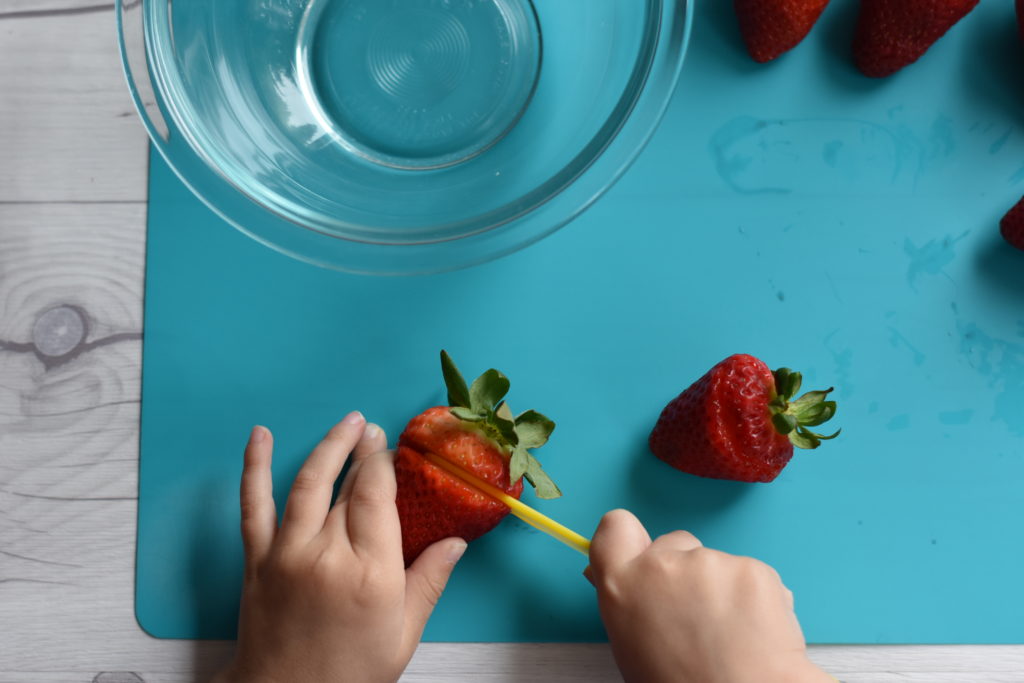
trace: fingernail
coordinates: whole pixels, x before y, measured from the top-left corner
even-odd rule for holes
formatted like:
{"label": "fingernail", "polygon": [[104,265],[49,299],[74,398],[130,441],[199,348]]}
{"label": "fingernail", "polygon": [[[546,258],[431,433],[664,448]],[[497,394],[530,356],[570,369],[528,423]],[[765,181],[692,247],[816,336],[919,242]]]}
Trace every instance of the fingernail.
{"label": "fingernail", "polygon": [[368,439],[374,439],[379,435],[381,431],[380,427],[375,424],[371,423],[367,425],[367,426],[364,432],[364,437]]}
{"label": "fingernail", "polygon": [[460,539],[458,541],[454,541],[449,544],[447,561],[451,564],[456,564],[463,555],[467,547],[467,543],[464,540]]}
{"label": "fingernail", "polygon": [[353,411],[346,416],[343,420],[344,424],[356,425],[365,422],[365,419],[361,412],[357,411]]}
{"label": "fingernail", "polygon": [[267,432],[266,428],[258,425],[253,427],[250,438],[250,442],[255,443],[260,443],[266,438]]}

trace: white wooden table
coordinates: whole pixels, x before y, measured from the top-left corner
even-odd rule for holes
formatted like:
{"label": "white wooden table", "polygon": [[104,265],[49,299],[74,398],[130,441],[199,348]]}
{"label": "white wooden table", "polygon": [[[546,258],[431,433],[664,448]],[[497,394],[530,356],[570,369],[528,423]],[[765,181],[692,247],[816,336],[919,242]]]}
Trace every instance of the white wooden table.
{"label": "white wooden table", "polygon": [[[84,681],[123,683],[203,680],[230,655],[231,643],[155,640],[142,632],[134,619],[133,604],[143,278],[146,201],[146,138],[130,103],[118,63],[111,3],[98,0],[0,0],[0,683]],[[420,647],[404,681],[618,681],[606,645],[489,645],[429,644]],[[812,649],[813,658],[843,681],[870,683],[893,681],[998,683],[1024,680],[1024,646],[819,646]]]}

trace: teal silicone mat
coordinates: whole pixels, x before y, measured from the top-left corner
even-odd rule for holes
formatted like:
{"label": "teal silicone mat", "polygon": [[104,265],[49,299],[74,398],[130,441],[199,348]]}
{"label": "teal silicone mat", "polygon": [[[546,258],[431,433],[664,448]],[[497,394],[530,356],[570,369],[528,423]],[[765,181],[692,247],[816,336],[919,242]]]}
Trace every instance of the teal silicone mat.
{"label": "teal silicone mat", "polygon": [[[676,97],[652,143],[618,185],[579,219],[547,240],[501,261],[457,273],[408,279],[376,279],[324,271],[290,260],[245,238],[204,208],[154,154],[150,179],[136,613],[145,630],[161,638],[233,637],[241,568],[236,490],[244,441],[253,423],[268,424],[276,434],[275,481],[279,507],[300,462],[325,430],[349,410],[360,409],[395,437],[411,414],[443,400],[436,354],[446,347],[469,376],[497,366],[512,379],[512,407],[540,409],[559,424],[540,456],[566,495],[557,501],[526,500],[579,532],[590,533],[605,510],[622,505],[635,511],[654,533],[688,527],[712,546],[765,559],[795,592],[798,613],[811,642],[999,643],[1024,642],[1024,534],[1024,255],[1000,243],[998,217],[1024,192],[1024,47],[1016,37],[1012,3],[985,2],[918,64],[885,81],[869,81],[855,73],[846,56],[856,3],[834,3],[805,44],[773,65],[755,66],[741,50],[729,2],[705,2],[697,13],[692,47]],[[699,479],[672,470],[646,452],[646,436],[663,405],[719,360],[738,351],[805,371],[806,386],[836,386],[842,437],[814,452],[799,452],[777,481],[764,486]],[[604,639],[582,557],[510,518],[469,548],[425,633],[429,641],[583,641]]]}

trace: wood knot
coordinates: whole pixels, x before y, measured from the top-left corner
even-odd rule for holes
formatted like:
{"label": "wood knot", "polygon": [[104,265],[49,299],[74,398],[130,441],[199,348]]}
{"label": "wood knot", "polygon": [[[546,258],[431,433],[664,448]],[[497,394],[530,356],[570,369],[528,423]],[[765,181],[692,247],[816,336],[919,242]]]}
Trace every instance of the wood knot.
{"label": "wood knot", "polygon": [[81,310],[76,307],[68,305],[61,305],[44,311],[36,320],[32,332],[33,345],[38,353],[44,356],[55,358],[68,355],[84,342],[87,331],[87,326],[85,318]]}

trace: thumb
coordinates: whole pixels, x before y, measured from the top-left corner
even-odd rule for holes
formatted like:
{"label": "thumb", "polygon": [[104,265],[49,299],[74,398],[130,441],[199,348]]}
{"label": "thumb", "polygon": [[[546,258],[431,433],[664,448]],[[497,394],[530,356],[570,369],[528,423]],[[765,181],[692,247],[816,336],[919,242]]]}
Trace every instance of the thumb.
{"label": "thumb", "polygon": [[605,514],[591,540],[590,558],[591,566],[585,570],[589,578],[598,577],[632,560],[645,551],[652,543],[650,536],[640,521],[628,510],[618,509]]}
{"label": "thumb", "polygon": [[406,640],[414,647],[418,643],[425,625],[441,595],[456,564],[463,554],[467,545],[463,539],[453,537],[436,542],[425,549],[406,571],[405,621],[406,627]]}

